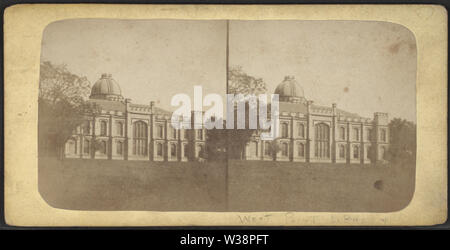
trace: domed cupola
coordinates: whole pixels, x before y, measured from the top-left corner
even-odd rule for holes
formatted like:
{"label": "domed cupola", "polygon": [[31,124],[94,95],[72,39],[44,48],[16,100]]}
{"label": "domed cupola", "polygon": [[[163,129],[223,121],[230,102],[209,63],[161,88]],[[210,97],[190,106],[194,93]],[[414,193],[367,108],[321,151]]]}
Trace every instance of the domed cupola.
{"label": "domed cupola", "polygon": [[121,90],[117,82],[113,79],[111,74],[102,74],[101,78],[96,82],[92,88],[90,98],[93,99],[101,99],[115,101],[121,101],[124,99],[123,98],[121,94]]}
{"label": "domed cupola", "polygon": [[286,76],[284,80],[278,85],[274,93],[279,95],[279,101],[288,102],[295,102],[297,103],[306,101],[304,94],[303,88],[300,86],[293,76]]}

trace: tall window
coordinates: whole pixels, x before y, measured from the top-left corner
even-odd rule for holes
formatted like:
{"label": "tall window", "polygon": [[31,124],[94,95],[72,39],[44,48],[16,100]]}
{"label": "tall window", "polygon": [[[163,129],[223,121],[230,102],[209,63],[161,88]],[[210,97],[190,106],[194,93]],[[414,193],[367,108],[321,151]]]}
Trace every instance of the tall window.
{"label": "tall window", "polygon": [[250,155],[257,156],[258,156],[258,143],[256,142],[250,142]]}
{"label": "tall window", "polygon": [[170,146],[171,152],[171,157],[176,157],[177,152],[176,148],[176,144],[172,143]]}
{"label": "tall window", "polygon": [[183,144],[184,157],[188,157],[189,154],[188,149],[188,145],[187,144]]}
{"label": "tall window", "polygon": [[84,139],[83,148],[84,155],[85,154],[89,154],[90,152],[90,141],[86,139]]}
{"label": "tall window", "polygon": [[345,145],[340,145],[339,148],[339,157],[342,159],[346,158],[345,157]]}
{"label": "tall window", "polygon": [[197,130],[197,136],[198,140],[203,140],[203,130],[199,129],[201,130]]}
{"label": "tall window", "polygon": [[157,137],[159,138],[163,138],[163,134],[164,128],[162,124],[158,124],[157,127]]}
{"label": "tall window", "polygon": [[323,123],[320,123],[315,125],[315,137],[316,141],[315,142],[315,156],[319,158],[329,158],[329,126]]}
{"label": "tall window", "polygon": [[340,138],[341,140],[345,140],[346,139],[345,134],[345,129],[346,131],[345,127],[340,127]]}
{"label": "tall window", "polygon": [[123,123],[121,122],[116,122],[116,134],[119,136],[123,136]]}
{"label": "tall window", "polygon": [[143,156],[147,154],[147,124],[142,121],[138,121],[133,124],[133,154],[136,155]]}
{"label": "tall window", "polygon": [[177,138],[177,129],[173,128],[172,131],[172,138],[175,139]]}
{"label": "tall window", "polygon": [[298,123],[298,135],[300,138],[304,138],[305,137],[304,124],[302,123]]}
{"label": "tall window", "polygon": [[107,146],[106,141],[101,141],[100,144],[100,153],[102,154],[106,154],[107,152]]}
{"label": "tall window", "polygon": [[286,143],[282,143],[281,146],[282,156],[288,156],[288,144]]}
{"label": "tall window", "polygon": [[281,135],[283,138],[287,138],[288,136],[288,124],[286,123],[282,123],[281,126]]}
{"label": "tall window", "polygon": [[368,128],[367,131],[367,140],[371,140],[372,138],[372,129]]}
{"label": "tall window", "polygon": [[162,157],[163,155],[163,148],[161,143],[157,143],[157,156],[158,156]]}
{"label": "tall window", "polygon": [[386,142],[386,129],[381,129],[380,134],[380,139],[382,142]]}
{"label": "tall window", "polygon": [[357,128],[353,128],[353,132],[354,138],[355,141],[359,141],[359,129]]}
{"label": "tall window", "polygon": [[360,150],[358,145],[354,145],[353,148],[353,157],[354,159],[358,159],[359,157]]}
{"label": "tall window", "polygon": [[203,158],[205,153],[204,151],[204,147],[203,145],[199,145],[198,148],[198,157]]}
{"label": "tall window", "polygon": [[66,149],[66,153],[69,154],[77,154],[77,145],[76,140],[73,139],[69,139],[67,142]]}
{"label": "tall window", "polygon": [[297,146],[297,151],[298,151],[297,153],[299,157],[304,157],[305,154],[304,149],[304,144],[302,143],[298,143]]}
{"label": "tall window", "polygon": [[100,135],[102,136],[106,136],[107,134],[107,122],[105,121],[101,121],[100,124]]}
{"label": "tall window", "polygon": [[83,128],[83,133],[87,135],[90,134],[90,121],[85,121]]}
{"label": "tall window", "polygon": [[117,141],[116,146],[116,154],[118,155],[122,155],[123,153],[123,143],[121,141]]}
{"label": "tall window", "polygon": [[385,147],[381,147],[381,153],[380,151],[381,155],[380,154],[381,158],[381,159],[385,160],[386,158],[386,148]]}
{"label": "tall window", "polygon": [[374,155],[372,153],[372,147],[370,146],[368,146],[366,150],[366,158],[372,160],[372,157],[370,156]]}
{"label": "tall window", "polygon": [[266,156],[270,156],[271,149],[270,149],[271,147],[269,142],[265,142],[264,147],[264,153]]}

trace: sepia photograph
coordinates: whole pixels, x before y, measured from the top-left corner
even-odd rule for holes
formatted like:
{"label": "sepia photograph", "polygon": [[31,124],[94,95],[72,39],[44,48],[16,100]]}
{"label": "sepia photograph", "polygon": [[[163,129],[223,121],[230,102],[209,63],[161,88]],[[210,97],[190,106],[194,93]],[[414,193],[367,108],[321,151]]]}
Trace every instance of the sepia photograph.
{"label": "sepia photograph", "polygon": [[416,88],[417,46],[414,34],[403,25],[378,21],[226,20],[156,20],[72,19],[50,23],[43,32],[39,76],[38,131],[38,180],[40,196],[52,207],[73,210],[116,210],[250,212],[273,211],[333,212],[393,212],[405,208],[411,200],[415,189],[416,157]]}

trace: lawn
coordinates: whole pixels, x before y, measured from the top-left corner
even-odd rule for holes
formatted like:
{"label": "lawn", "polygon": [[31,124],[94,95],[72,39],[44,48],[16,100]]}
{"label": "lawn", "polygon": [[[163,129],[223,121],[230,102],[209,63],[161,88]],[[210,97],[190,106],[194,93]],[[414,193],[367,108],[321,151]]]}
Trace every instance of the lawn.
{"label": "lawn", "polygon": [[385,212],[399,210],[408,204],[414,191],[415,171],[414,166],[387,166],[331,164],[307,164],[283,162],[235,161],[228,161],[228,186],[226,176],[227,162],[162,162],[91,160],[67,159],[60,161],[53,158],[40,158],[39,163],[39,190],[44,199],[53,207],[82,210],[142,210],[167,211],[348,211]]}

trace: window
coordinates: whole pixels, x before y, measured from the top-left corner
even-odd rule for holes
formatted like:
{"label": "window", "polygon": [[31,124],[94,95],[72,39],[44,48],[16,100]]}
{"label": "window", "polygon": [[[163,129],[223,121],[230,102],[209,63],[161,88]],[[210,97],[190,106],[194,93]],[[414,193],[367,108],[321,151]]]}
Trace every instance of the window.
{"label": "window", "polygon": [[288,136],[288,124],[286,123],[282,123],[281,126],[281,135],[283,138],[287,138]]}
{"label": "window", "polygon": [[69,139],[67,142],[66,149],[66,153],[69,154],[77,154],[77,143],[75,139]]}
{"label": "window", "polygon": [[188,157],[189,153],[188,149],[188,145],[187,144],[183,144],[184,156],[184,157]]}
{"label": "window", "polygon": [[320,123],[315,125],[315,156],[319,158],[329,158],[329,128],[328,124]]}
{"label": "window", "polygon": [[176,144],[172,143],[170,147],[171,153],[171,157],[176,157],[177,153],[176,146]]}
{"label": "window", "polygon": [[271,152],[271,147],[270,142],[265,142],[264,147],[264,153],[266,156],[270,156]]}
{"label": "window", "polygon": [[119,140],[116,144],[116,154],[118,155],[122,155],[123,153],[123,143],[120,141]]}
{"label": "window", "polygon": [[173,128],[172,131],[172,138],[175,139],[177,138],[177,129]]}
{"label": "window", "polygon": [[159,138],[163,138],[163,132],[164,128],[162,124],[158,124],[157,127],[157,137]]}
{"label": "window", "polygon": [[359,146],[355,145],[353,147],[353,157],[354,159],[358,159],[359,157]]}
{"label": "window", "polygon": [[157,143],[157,156],[158,156],[162,157],[163,155],[163,148],[161,143]]}
{"label": "window", "polygon": [[386,148],[385,147],[381,147],[380,153],[381,155],[380,154],[381,159],[385,160],[386,158]]}
{"label": "window", "polygon": [[86,121],[84,124],[83,128],[83,132],[84,134],[89,135],[90,133],[90,121]]}
{"label": "window", "polygon": [[380,139],[382,142],[386,142],[386,129],[381,129],[380,134]]}
{"label": "window", "polygon": [[107,122],[105,121],[100,121],[100,135],[102,136],[106,136],[107,134]]}
{"label": "window", "polygon": [[119,136],[123,136],[123,123],[121,122],[116,122],[116,134]]}
{"label": "window", "polygon": [[203,132],[200,128],[200,130],[197,130],[197,137],[199,140],[203,140]]}
{"label": "window", "polygon": [[182,139],[187,139],[188,136],[187,131],[188,130],[183,129],[182,132],[183,136]]}
{"label": "window", "polygon": [[258,156],[258,143],[256,142],[250,142],[250,155],[257,156]]}
{"label": "window", "polygon": [[134,155],[143,156],[147,154],[147,124],[142,121],[138,121],[133,124],[133,153]]}
{"label": "window", "polygon": [[298,135],[300,138],[304,138],[305,136],[304,128],[304,124],[302,123],[298,123]]}
{"label": "window", "polygon": [[281,147],[282,155],[283,156],[288,156],[288,144],[286,143],[282,143]]}
{"label": "window", "polygon": [[106,154],[107,152],[107,146],[106,141],[101,141],[100,144],[100,153],[102,154]]}
{"label": "window", "polygon": [[367,138],[365,139],[370,140],[372,139],[372,129],[368,128],[367,131]]}
{"label": "window", "polygon": [[345,157],[345,145],[340,145],[339,148],[339,157],[342,159],[346,158]]}
{"label": "window", "polygon": [[366,149],[366,158],[372,160],[371,157],[372,159],[371,155],[372,157],[372,147],[370,146],[369,145]]}
{"label": "window", "polygon": [[86,139],[85,138],[83,146],[83,150],[84,154],[89,154],[90,152],[90,141]]}
{"label": "window", "polygon": [[198,148],[198,157],[203,158],[205,153],[204,150],[204,149],[203,145],[199,145]]}
{"label": "window", "polygon": [[353,132],[354,138],[355,141],[359,141],[359,129],[357,128],[353,128]]}
{"label": "window", "polygon": [[305,153],[304,152],[304,144],[302,143],[298,143],[297,148],[298,152],[297,153],[299,157],[304,157]]}
{"label": "window", "polygon": [[345,140],[346,139],[345,136],[345,127],[340,127],[340,138],[341,140]]}

